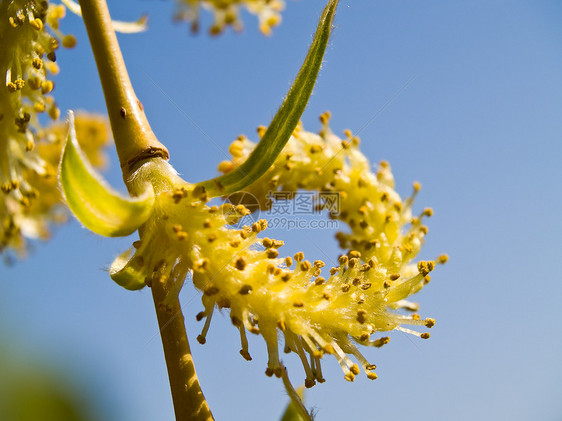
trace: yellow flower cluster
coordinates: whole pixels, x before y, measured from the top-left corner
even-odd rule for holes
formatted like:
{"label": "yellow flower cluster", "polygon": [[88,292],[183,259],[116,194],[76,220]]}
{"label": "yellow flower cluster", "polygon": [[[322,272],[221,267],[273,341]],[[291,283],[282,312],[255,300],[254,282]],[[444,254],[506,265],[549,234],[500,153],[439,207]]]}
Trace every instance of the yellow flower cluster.
{"label": "yellow flower cluster", "polygon": [[[25,252],[26,238],[39,239],[46,239],[50,236],[49,224],[54,223],[58,224],[66,221],[67,214],[59,188],[57,175],[61,152],[68,133],[67,123],[57,122],[52,124],[47,128],[39,128],[34,135],[36,143],[33,151],[27,153],[37,160],[40,170],[33,166],[23,166],[19,175],[31,193],[20,198],[16,189],[3,194],[3,199],[0,205],[0,252],[9,249],[21,255]],[[77,113],[75,125],[81,147],[94,167],[101,168],[105,167],[108,159],[102,149],[109,143],[109,127],[106,118],[99,115],[83,113]]]}
{"label": "yellow flower cluster", "polygon": [[178,0],[178,11],[175,16],[179,19],[190,21],[192,25],[192,30],[196,32],[199,26],[199,16],[201,8],[212,10],[214,14],[214,22],[209,30],[212,35],[217,35],[223,32],[226,27],[231,26],[236,30],[242,30],[242,23],[239,16],[242,7],[251,13],[258,16],[260,31],[268,36],[271,32],[272,28],[280,24],[281,20],[280,12],[284,9],[284,0]]}
{"label": "yellow flower cluster", "polygon": [[[394,181],[389,164],[385,160],[380,163],[376,174],[371,172],[369,160],[359,151],[360,139],[348,130],[344,131],[345,139],[341,139],[332,132],[329,126],[330,113],[326,112],[319,117],[323,126],[319,134],[308,132],[297,126],[292,137],[272,166],[258,181],[244,189],[258,199],[261,209],[268,209],[272,204],[275,190],[296,193],[298,189],[318,191],[318,207],[325,207],[321,193],[337,193],[339,200],[336,212],[331,212],[329,217],[345,222],[351,229],[350,233],[339,232],[336,236],[342,248],[357,250],[366,262],[373,257],[381,262],[405,264],[415,257],[419,251],[428,228],[422,224],[423,217],[429,217],[434,212],[428,207],[418,216],[412,217],[411,209],[415,196],[421,187],[418,182],[414,182],[413,195],[403,201],[394,189]],[[224,173],[231,171],[244,162],[256,145],[241,135],[230,147],[232,160],[219,163],[218,170]],[[263,135],[266,127],[258,127],[258,135]],[[404,232],[402,228],[408,224],[410,228]],[[231,195],[230,199],[236,201],[236,195]],[[246,197],[240,193],[240,200]]]}
{"label": "yellow flower cluster", "polygon": [[[20,251],[24,250],[24,236],[44,238],[48,233],[45,218],[60,220],[59,212],[50,212],[59,197],[56,185],[56,168],[58,160],[53,158],[55,153],[60,154],[61,146],[60,137],[56,147],[49,138],[59,135],[63,129],[54,127],[54,133],[48,136],[39,123],[39,114],[46,113],[53,120],[57,120],[60,112],[50,94],[55,84],[47,77],[58,74],[55,52],[60,44],[68,48],[74,47],[76,41],[72,35],[63,36],[59,30],[59,20],[66,14],[63,6],[48,5],[47,1],[31,0],[10,0],[0,2],[0,43],[2,50],[0,57],[0,73],[3,77],[0,87],[0,186],[2,198],[0,205],[0,251],[7,247]],[[52,149],[53,156],[44,158],[42,154]],[[36,146],[41,136],[43,145],[38,151]]]}
{"label": "yellow flower cluster", "polygon": [[[345,140],[338,139],[328,128],[328,115],[323,115],[324,127],[320,135],[309,133],[299,127],[270,170],[259,180],[247,188],[267,206],[267,191],[279,188],[291,191],[304,188],[340,192],[342,213],[331,215],[348,223],[352,233],[337,235],[348,252],[339,257],[339,264],[323,273],[324,261],[306,261],[302,252],[282,258],[279,250],[284,242],[260,236],[267,228],[267,221],[263,219],[241,229],[228,228],[250,212],[243,204],[206,205],[208,198],[203,188],[191,185],[180,179],[166,162],[157,160],[140,168],[132,179],[167,179],[154,186],[157,197],[153,215],[141,229],[141,239],[133,244],[137,251],[121,271],[135,274],[147,284],[172,280],[176,287],[172,295],[180,292],[185,277],[191,272],[194,284],[201,291],[204,310],[196,318],[206,320],[198,342],[204,343],[215,308],[229,308],[232,324],[240,331],[242,357],[250,359],[246,332],[261,334],[267,345],[269,357],[266,374],[281,377],[284,371],[279,359],[278,336],[284,336],[284,352],[294,352],[300,357],[306,374],[305,385],[310,388],[317,381],[322,382],[321,360],[324,354],[332,354],[341,366],[346,380],[353,381],[362,368],[369,379],[376,379],[375,365],[370,363],[357,348],[356,344],[379,347],[387,343],[389,338],[378,334],[392,330],[399,330],[427,339],[430,333],[406,329],[405,325],[432,327],[436,321],[429,318],[423,320],[416,314],[400,314],[397,309],[417,310],[417,306],[405,300],[423,287],[436,263],[444,263],[447,258],[443,255],[435,261],[412,262],[428,230],[421,223],[422,217],[432,213],[426,209],[421,216],[411,217],[412,198],[402,201],[392,187],[393,181],[388,164],[381,165],[377,174],[371,173],[368,162],[358,149],[358,139],[349,134]],[[235,160],[220,164],[221,171],[231,170],[245,159],[254,145],[241,136],[230,148]],[[403,232],[403,226],[409,223],[411,227]]]}

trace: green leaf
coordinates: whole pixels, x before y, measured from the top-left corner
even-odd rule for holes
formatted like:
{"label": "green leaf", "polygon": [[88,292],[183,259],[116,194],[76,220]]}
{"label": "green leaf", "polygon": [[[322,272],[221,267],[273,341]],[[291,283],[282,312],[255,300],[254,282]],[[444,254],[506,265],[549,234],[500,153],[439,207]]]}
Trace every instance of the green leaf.
{"label": "green leaf", "polygon": [[322,63],[325,50],[331,33],[333,20],[339,0],[330,0],[322,14],[314,38],[304,62],[294,82],[281,106],[271,122],[266,132],[252,153],[242,165],[230,173],[199,183],[205,188],[207,193],[211,196],[227,195],[242,189],[255,181],[268,170],[290,138],[292,133],[297,125],[310,97]]}
{"label": "green leaf", "polygon": [[301,415],[303,410],[298,407],[302,406],[302,402],[304,397],[304,386],[299,386],[295,391],[296,395],[301,402],[295,401],[295,396],[291,394],[290,395],[291,398],[284,412],[280,421],[304,421],[310,419],[310,417],[304,418]]}
{"label": "green leaf", "polygon": [[112,189],[95,171],[89,163],[80,148],[76,138],[73,113],[69,111],[69,132],[63,152],[60,167],[60,183],[69,208],[76,217],[85,227],[98,234],[111,237],[131,235],[142,224],[147,220],[151,213],[154,201],[154,192],[150,184],[141,196],[134,198],[124,197]]}
{"label": "green leaf", "polygon": [[137,290],[142,289],[145,285],[145,276],[141,266],[135,259],[131,257],[133,249],[128,249],[116,258],[112,264],[109,271],[110,277],[119,285],[128,290]]}

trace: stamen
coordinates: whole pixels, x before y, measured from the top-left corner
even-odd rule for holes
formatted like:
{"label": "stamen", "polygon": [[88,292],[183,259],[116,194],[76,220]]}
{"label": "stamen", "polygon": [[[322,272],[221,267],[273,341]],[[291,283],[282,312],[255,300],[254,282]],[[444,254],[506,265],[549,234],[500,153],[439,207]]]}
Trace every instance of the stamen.
{"label": "stamen", "polygon": [[249,353],[248,342],[244,326],[240,326],[239,329],[241,340],[241,344],[242,350],[241,348],[240,353],[247,361],[251,361],[252,359],[251,355]]}
{"label": "stamen", "polygon": [[303,366],[306,376],[305,385],[308,389],[314,385],[314,381],[315,375],[309,364],[301,343],[300,339],[289,332],[285,337],[292,341],[295,351],[299,357]]}
{"label": "stamen", "polygon": [[400,326],[397,326],[394,330],[402,331],[402,332],[414,335],[423,339],[425,339],[429,338],[429,333],[421,333],[410,329],[404,328]]}
{"label": "stamen", "polygon": [[206,318],[205,323],[200,335],[197,337],[197,341],[201,344],[205,344],[206,342],[206,336],[209,329],[212,317],[214,310],[214,305],[213,305],[210,310],[208,309],[205,311],[207,315]]}
{"label": "stamen", "polygon": [[323,354],[322,351],[317,348],[317,347],[308,336],[309,335],[304,335],[300,337],[303,339],[301,340],[303,340],[308,352],[316,358],[321,358]]}
{"label": "stamen", "polygon": [[262,335],[266,343],[267,350],[268,354],[268,360],[266,374],[270,378],[274,373],[277,378],[282,376],[281,365],[279,359],[277,333],[277,329],[268,329],[264,328],[262,331]]}
{"label": "stamen", "polygon": [[321,362],[320,359],[315,358],[311,355],[310,357],[313,364],[313,372],[316,379],[319,383],[323,383],[326,381],[323,377],[321,366]]}
{"label": "stamen", "polygon": [[355,356],[362,366],[367,375],[368,378],[372,380],[376,379],[378,376],[372,370],[376,369],[375,365],[368,362],[368,361],[355,346],[351,341],[347,340],[346,343],[346,348],[350,350],[353,355]]}

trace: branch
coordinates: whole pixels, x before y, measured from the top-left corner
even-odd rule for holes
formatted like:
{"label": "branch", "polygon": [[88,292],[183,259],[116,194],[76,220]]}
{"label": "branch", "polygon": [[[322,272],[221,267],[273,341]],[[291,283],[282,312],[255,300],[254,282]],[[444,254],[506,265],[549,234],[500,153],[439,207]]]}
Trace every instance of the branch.
{"label": "branch", "polygon": [[101,81],[114,139],[122,169],[125,183],[136,164],[148,158],[156,157],[169,158],[168,150],[158,141],[151,128],[146,117],[141,103],[137,98],[130,81],[112,24],[111,18],[105,0],[81,0],[80,4],[84,20],[97,65]]}
{"label": "branch", "polygon": [[[84,20],[97,65],[103,89],[114,139],[126,184],[130,175],[137,165],[147,159],[158,157],[168,159],[169,155],[167,150],[156,138],[149,125],[140,102],[134,93],[114,31],[108,9],[105,0],[80,0]],[[162,340],[176,418],[179,421],[209,421],[213,418],[198,381],[186,333],[184,320],[178,297],[171,302],[168,298],[164,306],[164,300],[173,286],[171,279],[163,278],[152,282],[152,293]]]}

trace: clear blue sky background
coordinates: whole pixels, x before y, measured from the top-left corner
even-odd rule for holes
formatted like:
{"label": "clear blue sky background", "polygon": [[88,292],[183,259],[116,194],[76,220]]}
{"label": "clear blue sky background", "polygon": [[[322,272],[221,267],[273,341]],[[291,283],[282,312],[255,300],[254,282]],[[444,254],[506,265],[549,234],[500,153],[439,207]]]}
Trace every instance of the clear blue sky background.
{"label": "clear blue sky background", "polygon": [[[307,405],[317,408],[318,420],[369,419],[470,420],[474,419],[559,420],[562,416],[562,337],[559,319],[562,290],[559,264],[561,259],[562,57],[562,1],[401,1],[341,0],[334,32],[317,85],[302,122],[311,131],[319,130],[318,114],[331,109],[333,131],[361,129],[362,149],[373,163],[386,158],[392,165],[399,194],[409,195],[414,179],[423,184],[416,207],[433,206],[435,213],[421,258],[432,258],[447,251],[451,261],[434,273],[432,282],[415,299],[421,303],[421,314],[438,319],[429,342],[394,332],[389,346],[364,352],[378,367],[379,380],[372,382],[360,375],[354,384],[345,381],[336,361],[326,357],[323,365],[327,382],[307,391]],[[87,232],[74,221],[57,230],[50,244],[39,244],[28,258],[12,267],[0,266],[0,338],[75,374],[93,395],[92,404],[107,420],[167,420],[173,417],[165,366],[149,289],[131,294],[111,282],[104,268],[135,239],[105,239]],[[255,126],[269,122],[302,62],[324,2],[319,0],[288,1],[282,24],[269,39],[258,33],[255,17],[245,16],[245,32],[214,37],[190,35],[186,24],[171,25],[172,1],[108,1],[116,19],[130,20],[147,11],[151,28],[144,34],[119,36],[130,75],[156,134],[170,148],[172,164],[191,182],[213,177],[231,141],[242,132],[255,139]],[[276,420],[287,400],[280,380],[265,377],[266,353],[262,338],[250,337],[251,363],[240,358],[238,336],[227,317],[216,316],[204,347],[194,341],[201,327],[193,318],[201,309],[200,294],[188,284],[181,294],[190,338],[203,389],[218,420]],[[55,94],[61,109],[105,110],[101,89],[81,19],[68,15],[61,28],[78,36],[78,48],[58,55],[62,71],[56,82]],[[285,254],[302,250],[312,259],[339,255],[333,233],[325,230],[278,232],[274,235],[286,241]],[[291,378],[298,384],[305,377],[295,355],[284,356]],[[108,177],[114,186],[123,186],[114,152]],[[209,15],[204,15],[202,28],[209,28]],[[198,125],[193,125],[178,108]]]}

